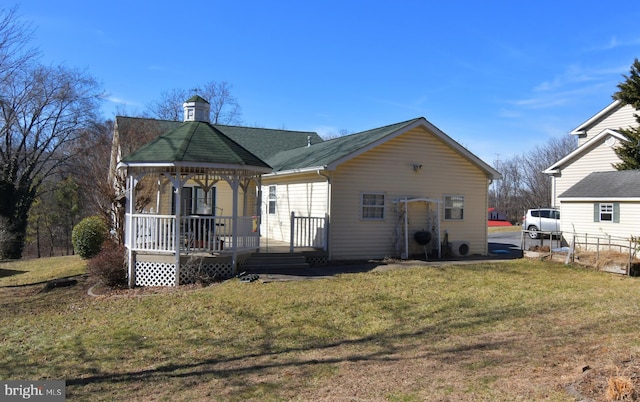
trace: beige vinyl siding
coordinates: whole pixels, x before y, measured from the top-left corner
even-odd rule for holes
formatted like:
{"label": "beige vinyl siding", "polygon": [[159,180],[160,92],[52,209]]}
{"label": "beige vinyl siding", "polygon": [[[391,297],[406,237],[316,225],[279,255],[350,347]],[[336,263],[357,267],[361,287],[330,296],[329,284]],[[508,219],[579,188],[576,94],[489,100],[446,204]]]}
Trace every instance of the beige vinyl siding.
{"label": "beige vinyl siding", "polygon": [[[324,217],[327,212],[328,188],[327,179],[316,173],[305,174],[285,177],[281,176],[263,177],[262,186],[262,210],[261,235],[269,238],[288,242],[290,238],[290,215],[293,211],[297,216],[308,217]],[[276,214],[268,214],[269,185],[276,185]]]}
{"label": "beige vinyl siding", "polygon": [[[340,259],[381,258],[387,256],[397,256],[398,243],[403,241],[398,235],[401,224],[397,201],[405,197],[422,197],[443,200],[445,195],[464,195],[464,219],[459,221],[441,221],[441,233],[448,232],[449,240],[469,240],[472,254],[487,254],[487,178],[482,171],[424,129],[420,127],[401,135],[339,166],[333,174],[330,240],[331,258]],[[362,193],[385,193],[385,218],[381,220],[362,220],[360,198]],[[415,222],[425,216],[426,212],[418,210],[425,206],[408,211],[411,229],[418,227]],[[416,171],[412,169],[412,164],[421,164],[422,168]],[[417,247],[410,232],[413,251]],[[443,202],[439,216],[444,217]]]}
{"label": "beige vinyl siding", "polygon": [[614,171],[613,163],[619,160],[612,146],[607,145],[604,138],[600,143],[595,146],[592,150],[581,158],[574,161],[562,169],[561,176],[555,178],[555,184],[553,206],[559,206],[558,196],[560,195],[592,172],[609,171]]}
{"label": "beige vinyl siding", "polygon": [[633,114],[638,112],[630,105],[625,105],[590,128],[589,129],[586,136],[579,139],[579,146],[591,139],[604,130],[607,129],[617,130],[621,128],[627,128],[631,126],[637,126],[637,122]]}
{"label": "beige vinyl siding", "polygon": [[171,214],[172,202],[173,188],[170,181],[166,179],[161,180],[160,193],[160,205],[159,214]]}
{"label": "beige vinyl siding", "polygon": [[611,236],[616,237],[629,238],[631,234],[637,234],[638,230],[638,222],[640,222],[640,204],[636,202],[619,202],[620,208],[619,223],[609,222],[594,222],[594,202],[577,202],[565,200],[562,202],[561,223],[564,237],[569,243],[571,240],[571,233],[575,232],[581,235],[588,234],[595,237],[597,236],[604,237]]}
{"label": "beige vinyl siding", "polygon": [[[221,180],[215,186],[215,200],[216,210],[215,214],[223,216],[232,216],[233,212],[233,192],[227,181]],[[257,205],[256,186],[254,182],[251,182],[247,189],[246,212],[243,208],[243,201],[244,193],[242,189],[239,189],[238,196],[238,216],[250,216],[257,215]],[[163,180],[160,193],[160,214],[171,214],[172,206],[172,196],[174,190],[169,180]],[[197,183],[190,181],[185,185],[190,186],[197,186]],[[155,199],[149,206],[155,205]]]}

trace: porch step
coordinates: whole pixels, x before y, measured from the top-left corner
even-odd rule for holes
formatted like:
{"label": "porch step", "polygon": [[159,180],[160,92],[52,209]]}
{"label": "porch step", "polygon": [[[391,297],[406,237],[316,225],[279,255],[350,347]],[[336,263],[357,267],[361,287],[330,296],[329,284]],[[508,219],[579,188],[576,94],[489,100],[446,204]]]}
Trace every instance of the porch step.
{"label": "porch step", "polygon": [[305,255],[296,253],[253,253],[245,262],[242,268],[242,270],[250,273],[263,271],[266,269],[277,269],[300,270],[308,269],[309,265],[306,261]]}

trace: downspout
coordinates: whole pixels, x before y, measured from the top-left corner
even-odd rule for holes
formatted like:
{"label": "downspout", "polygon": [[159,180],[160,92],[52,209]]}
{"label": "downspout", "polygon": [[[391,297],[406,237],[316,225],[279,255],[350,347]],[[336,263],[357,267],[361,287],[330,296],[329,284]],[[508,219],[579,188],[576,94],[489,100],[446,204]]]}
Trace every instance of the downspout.
{"label": "downspout", "polygon": [[[488,218],[489,198],[491,185],[493,184],[494,180],[490,177],[488,180],[487,191],[485,199],[485,205],[483,210],[485,218],[485,237],[484,242],[483,255],[489,255],[488,239],[489,241],[488,234]],[[496,209],[497,211],[498,204],[497,200],[498,198],[496,190]]]}
{"label": "downspout", "polygon": [[[325,174],[322,170],[318,169],[317,174],[326,178],[327,180],[327,199],[325,217],[326,215],[326,223],[327,227],[325,229],[325,250],[328,254],[327,259],[332,261],[332,249],[329,244],[330,235],[331,209],[332,179],[330,175]],[[326,169],[326,165],[324,168]]]}

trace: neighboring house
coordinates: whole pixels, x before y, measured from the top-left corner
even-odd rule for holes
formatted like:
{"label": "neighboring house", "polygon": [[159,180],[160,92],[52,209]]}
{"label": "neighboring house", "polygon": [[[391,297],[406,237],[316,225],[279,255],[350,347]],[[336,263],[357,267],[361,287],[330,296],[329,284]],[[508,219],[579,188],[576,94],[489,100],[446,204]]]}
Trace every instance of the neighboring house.
{"label": "neighboring house", "polygon": [[[561,208],[561,221],[565,232],[587,233],[605,238],[609,236],[626,239],[639,235],[638,224],[640,220],[640,170],[627,170],[625,171],[593,172],[559,196]],[[565,221],[572,225],[570,230],[566,227]]]}
{"label": "neighboring house", "polygon": [[[325,250],[329,259],[336,260],[402,257],[425,253],[425,247],[434,255],[440,254],[440,245],[446,241],[453,245],[464,243],[466,253],[484,255],[488,253],[486,224],[489,186],[500,174],[425,119],[420,118],[324,141],[316,133],[217,125],[207,123],[207,102],[197,96],[185,102],[185,123],[117,117],[114,138],[113,162],[128,177],[127,212],[127,245],[130,257],[130,277],[155,277],[157,270],[168,270],[163,276],[172,284],[187,281],[180,269],[186,255],[203,252],[218,259],[208,265],[222,267],[224,275],[234,274],[246,255],[271,239],[291,243],[291,247],[313,247]],[[135,146],[124,147],[152,126],[163,126],[168,131],[135,151]],[[426,246],[415,239],[414,233],[430,231],[433,239]],[[144,203],[135,198],[140,188],[147,188]],[[159,282],[153,278],[136,282],[142,285]]]}
{"label": "neighboring house", "polygon": [[[620,187],[625,186],[640,187],[640,176],[624,171],[617,172],[613,165],[621,161],[615,152],[616,146],[626,138],[618,130],[638,125],[635,118],[636,109],[628,105],[622,105],[619,101],[615,101],[569,133],[578,137],[578,147],[573,151],[544,171],[552,177],[552,204],[561,210],[561,225],[563,233],[588,233],[594,235],[609,235],[625,237],[636,234],[632,227],[638,223],[638,215],[634,212],[638,201],[633,189]],[[565,240],[570,241],[565,235]]]}
{"label": "neighboring house", "polygon": [[495,208],[488,208],[488,226],[490,227],[511,226],[513,225],[509,222],[506,214],[500,211]]}

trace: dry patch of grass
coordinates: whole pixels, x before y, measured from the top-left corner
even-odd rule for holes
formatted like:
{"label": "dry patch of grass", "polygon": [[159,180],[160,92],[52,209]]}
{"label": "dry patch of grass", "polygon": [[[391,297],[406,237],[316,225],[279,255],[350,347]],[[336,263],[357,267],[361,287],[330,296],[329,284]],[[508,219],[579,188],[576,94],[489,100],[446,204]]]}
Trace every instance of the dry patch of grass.
{"label": "dry patch of grass", "polygon": [[504,226],[492,227],[488,227],[488,233],[510,232],[520,232],[522,229],[522,227],[518,225],[515,225],[511,226]]}
{"label": "dry patch of grass", "polygon": [[640,288],[638,280],[547,262],[522,260],[459,266],[425,267],[341,275],[333,279],[294,282],[248,283],[232,280],[206,287],[179,288],[169,292],[124,292],[96,298],[86,296],[87,283],[39,294],[39,287],[0,288],[0,379],[66,379],[69,400],[352,400],[385,401],[457,400],[575,400],[572,391],[595,400],[604,400],[609,378],[626,377],[638,388]]}

